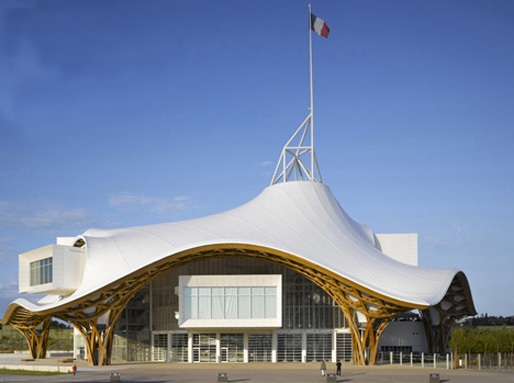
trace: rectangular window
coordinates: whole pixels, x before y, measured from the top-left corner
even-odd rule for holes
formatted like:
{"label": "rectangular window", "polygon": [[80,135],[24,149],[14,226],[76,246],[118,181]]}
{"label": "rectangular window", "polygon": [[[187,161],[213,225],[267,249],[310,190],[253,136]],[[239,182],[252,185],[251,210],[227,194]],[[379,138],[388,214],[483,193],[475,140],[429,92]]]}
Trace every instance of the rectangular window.
{"label": "rectangular window", "polygon": [[53,282],[53,257],[46,258],[36,261],[30,263],[30,285],[32,286],[44,284]]}
{"label": "rectangular window", "polygon": [[337,360],[348,362],[352,361],[352,342],[350,333],[337,333],[336,337],[337,346],[336,344],[337,355]]}
{"label": "rectangular window", "polygon": [[272,362],[272,334],[249,334],[248,355],[248,362]]}
{"label": "rectangular window", "polygon": [[216,362],[216,334],[193,334],[193,362]]}
{"label": "rectangular window", "polygon": [[188,334],[171,334],[171,354],[170,358],[172,362],[188,362]]}
{"label": "rectangular window", "polygon": [[262,294],[256,294],[254,291],[254,287],[252,290],[252,299],[251,316],[254,318],[264,318],[268,316],[265,316],[264,305],[264,295]]}
{"label": "rectangular window", "polygon": [[302,334],[282,334],[278,333],[277,336],[277,362],[302,362]]}
{"label": "rectangular window", "polygon": [[211,311],[213,320],[214,319],[223,319],[224,317],[224,291],[223,287],[215,287],[213,288],[212,289],[212,311]]}
{"label": "rectangular window", "polygon": [[265,318],[275,318],[277,315],[277,296],[276,287],[266,287],[265,290]]}
{"label": "rectangular window", "polygon": [[222,333],[220,336],[220,356],[221,362],[244,362],[244,334],[226,334]]}
{"label": "rectangular window", "polygon": [[183,299],[184,319],[256,319],[275,318],[277,314],[277,287],[184,287]]}
{"label": "rectangular window", "polygon": [[250,288],[246,287],[238,287],[238,318],[241,319],[249,319],[250,317]]}
{"label": "rectangular window", "polygon": [[211,319],[211,287],[198,287],[199,292],[198,303],[198,318],[203,319]]}
{"label": "rectangular window", "polygon": [[319,361],[324,360],[330,360],[332,357],[332,333],[321,334],[307,334],[307,362]]}
{"label": "rectangular window", "polygon": [[166,334],[154,334],[153,360],[156,361],[167,361],[168,345],[168,335]]}

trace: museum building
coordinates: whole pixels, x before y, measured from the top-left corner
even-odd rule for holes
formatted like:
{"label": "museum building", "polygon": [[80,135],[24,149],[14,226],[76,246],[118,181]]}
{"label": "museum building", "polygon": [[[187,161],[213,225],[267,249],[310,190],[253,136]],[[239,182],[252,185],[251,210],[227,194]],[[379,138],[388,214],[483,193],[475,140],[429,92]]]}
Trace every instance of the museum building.
{"label": "museum building", "polygon": [[[103,365],[119,361],[217,362],[269,362],[352,361],[357,364],[375,364],[379,350],[445,352],[449,329],[456,319],[476,313],[467,280],[463,272],[456,269],[430,269],[417,266],[417,234],[376,234],[367,226],[357,223],[343,210],[329,188],[322,182],[312,143],[312,115],[309,115],[283,149],[270,185],[250,202],[226,212],[192,220],[112,230],[90,229],[74,238],[57,238],[57,243],[19,255],[19,292],[45,294],[37,303],[19,298],[8,307],[1,323],[13,325],[24,334],[35,358],[45,358],[50,320],[56,318],[73,325],[76,331],[75,352],[78,358],[87,358],[92,365]],[[394,322],[400,314],[414,311],[419,312],[420,321]]]}

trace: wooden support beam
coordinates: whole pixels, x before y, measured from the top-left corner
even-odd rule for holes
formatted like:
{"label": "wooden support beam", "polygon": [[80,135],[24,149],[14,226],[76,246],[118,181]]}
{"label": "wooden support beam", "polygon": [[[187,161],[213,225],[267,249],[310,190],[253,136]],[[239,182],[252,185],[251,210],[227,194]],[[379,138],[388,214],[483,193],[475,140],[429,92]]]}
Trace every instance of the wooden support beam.
{"label": "wooden support beam", "polygon": [[48,338],[51,321],[52,317],[47,317],[41,320],[39,324],[35,325],[27,326],[13,325],[23,336],[26,339],[30,354],[33,359],[45,359],[47,351],[48,343]]}

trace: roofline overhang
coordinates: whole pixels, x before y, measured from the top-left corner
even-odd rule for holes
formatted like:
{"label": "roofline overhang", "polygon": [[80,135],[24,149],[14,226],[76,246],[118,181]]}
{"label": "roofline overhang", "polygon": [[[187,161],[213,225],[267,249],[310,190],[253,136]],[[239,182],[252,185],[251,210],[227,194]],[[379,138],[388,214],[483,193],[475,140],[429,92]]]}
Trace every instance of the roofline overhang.
{"label": "roofline overhang", "polygon": [[[340,284],[367,296],[397,307],[402,307],[406,309],[425,309],[431,305],[401,300],[373,290],[351,280],[346,277],[297,255],[277,249],[246,243],[220,243],[189,248],[162,258],[92,291],[62,304],[53,305],[46,309],[42,306],[40,310],[30,310],[20,302],[15,301],[9,305],[2,319],[1,324],[11,324],[15,319],[17,311],[21,310],[20,317],[41,317],[54,316],[59,317],[64,313],[70,312],[88,302],[94,304],[98,296],[104,294],[115,291],[121,285],[126,282],[143,278],[147,283],[168,271],[189,263],[217,257],[241,257],[258,258],[263,261],[280,264],[286,268],[311,270],[321,278],[318,284],[327,282]],[[97,316],[102,316],[99,312]]]}

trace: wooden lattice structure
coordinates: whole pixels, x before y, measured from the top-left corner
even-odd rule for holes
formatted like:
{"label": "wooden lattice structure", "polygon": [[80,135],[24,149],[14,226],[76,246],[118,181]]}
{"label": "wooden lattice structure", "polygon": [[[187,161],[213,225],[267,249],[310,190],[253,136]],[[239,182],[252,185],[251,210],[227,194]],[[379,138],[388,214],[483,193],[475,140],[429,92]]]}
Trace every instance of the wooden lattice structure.
{"label": "wooden lattice structure", "polygon": [[473,305],[468,282],[463,272],[458,272],[453,280],[444,298],[437,304],[421,311],[421,317],[423,321],[429,349],[429,353],[442,353],[446,352],[447,345],[452,327],[456,321],[458,319],[468,315],[475,315],[476,313]]}

